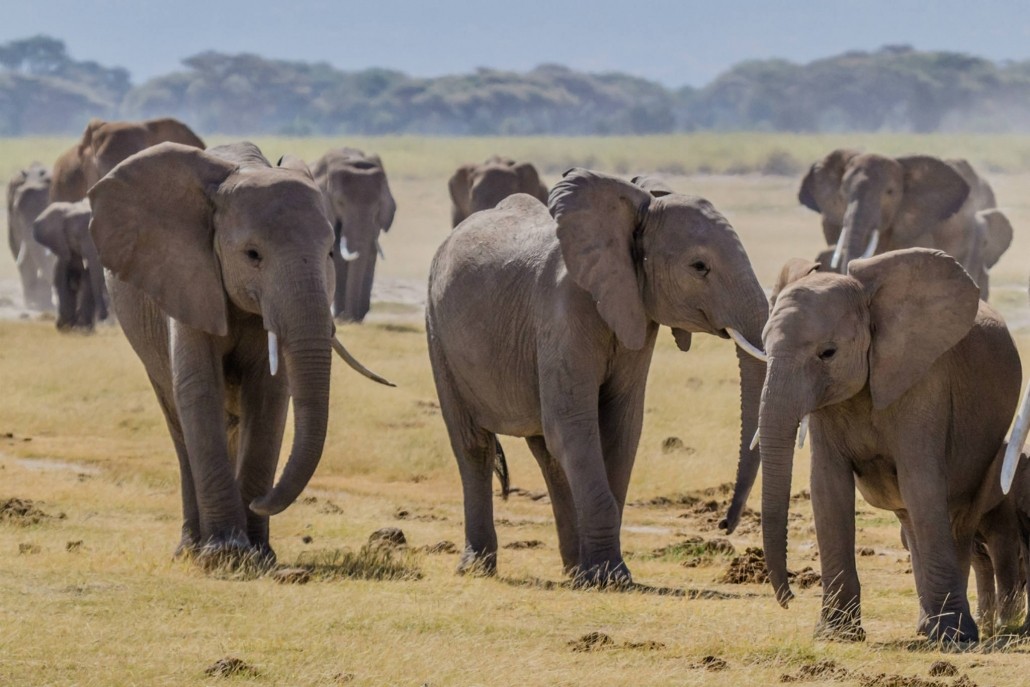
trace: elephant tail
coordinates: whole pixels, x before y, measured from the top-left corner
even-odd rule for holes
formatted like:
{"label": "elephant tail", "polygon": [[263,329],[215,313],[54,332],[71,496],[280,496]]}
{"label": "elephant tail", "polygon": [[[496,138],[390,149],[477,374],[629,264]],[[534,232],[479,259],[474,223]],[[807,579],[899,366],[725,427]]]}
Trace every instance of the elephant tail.
{"label": "elephant tail", "polygon": [[495,434],[494,439],[495,454],[494,457],[494,470],[500,482],[502,498],[507,500],[510,492],[510,478],[505,454],[499,441]]}

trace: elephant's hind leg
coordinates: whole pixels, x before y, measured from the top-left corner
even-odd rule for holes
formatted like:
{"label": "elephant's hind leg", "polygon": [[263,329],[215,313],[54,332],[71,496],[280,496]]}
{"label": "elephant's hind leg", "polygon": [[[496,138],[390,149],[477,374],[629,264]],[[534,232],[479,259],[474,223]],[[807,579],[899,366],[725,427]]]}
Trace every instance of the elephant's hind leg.
{"label": "elephant's hind leg", "polygon": [[560,550],[565,574],[573,574],[579,567],[579,538],[574,500],[564,471],[547,449],[544,438],[540,435],[525,439],[539,465],[546,483],[556,522]]}

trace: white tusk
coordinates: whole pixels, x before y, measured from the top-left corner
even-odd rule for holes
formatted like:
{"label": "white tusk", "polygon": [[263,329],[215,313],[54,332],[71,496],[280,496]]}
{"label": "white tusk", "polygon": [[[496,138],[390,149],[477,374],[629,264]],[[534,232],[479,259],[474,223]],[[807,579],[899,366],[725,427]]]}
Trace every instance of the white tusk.
{"label": "white tusk", "polygon": [[277,335],[274,332],[268,331],[268,338],[269,366],[271,375],[274,376],[277,374],[279,359]]}
{"label": "white tusk", "polygon": [[378,253],[380,259],[385,260],[385,254],[381,246],[378,236],[375,243],[376,245],[376,249]]}
{"label": "white tusk", "polygon": [[866,258],[870,257],[874,254],[878,244],[879,234],[880,233],[878,229],[874,229],[869,242],[865,251],[862,255],[862,258]]}
{"label": "white tusk", "polygon": [[24,263],[27,256],[27,243],[23,241],[20,245],[18,253],[16,259],[16,266],[20,267]]}
{"label": "white tusk", "polygon": [[838,240],[831,261],[830,266],[832,270],[837,270],[839,265],[843,246],[842,241]]}
{"label": "white tusk", "polygon": [[797,446],[799,449],[804,447],[806,438],[808,433],[809,420],[809,416],[807,415],[801,419],[799,427],[797,442]]}
{"label": "white tusk", "polygon": [[396,385],[384,378],[366,368],[350,354],[340,341],[335,336],[331,339],[332,347],[349,366],[364,376],[372,380],[390,387],[395,387]]}
{"label": "white tusk", "polygon": [[1007,495],[1011,488],[1015,475],[1020,455],[1030,429],[1030,385],[1029,385],[1018,413],[1008,442],[1001,473],[1001,485],[1003,493]]}
{"label": "white tusk", "polygon": [[759,360],[766,362],[768,357],[764,352],[754,346],[743,336],[737,330],[727,327],[725,330],[738,346],[747,353]]}
{"label": "white tusk", "polygon": [[756,429],[755,434],[751,441],[749,448],[750,450],[754,450],[759,444],[759,430]]}
{"label": "white tusk", "polygon": [[350,262],[355,260],[359,257],[359,253],[355,252],[350,252],[348,249],[345,236],[341,233],[339,245],[339,249],[341,257],[345,262]]}

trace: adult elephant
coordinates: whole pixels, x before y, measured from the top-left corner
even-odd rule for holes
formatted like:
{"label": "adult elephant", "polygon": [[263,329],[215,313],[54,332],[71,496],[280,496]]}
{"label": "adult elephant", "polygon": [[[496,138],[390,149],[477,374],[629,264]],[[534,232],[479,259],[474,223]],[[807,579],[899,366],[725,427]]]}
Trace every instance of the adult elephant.
{"label": "adult elephant", "polygon": [[537,170],[531,163],[525,162],[519,163],[509,158],[505,158],[495,155],[480,164],[466,164],[458,168],[447,183],[452,201],[452,228],[456,226],[473,213],[495,207],[504,199],[516,193],[524,193],[535,197],[546,205],[548,201],[548,189],[541,181]]}
{"label": "adult elephant", "polygon": [[899,518],[911,555],[920,607],[919,631],[937,640],[970,641],[979,637],[966,594],[973,537],[983,515],[997,505],[997,454],[1019,396],[1020,362],[1015,346],[1000,316],[979,297],[979,289],[955,260],[939,251],[910,249],[850,262],[847,275],[814,272],[815,265],[794,265],[775,301],[763,339],[769,360],[760,416],[763,539],[770,579],[779,602],[785,606],[793,598],[786,575],[787,525],[795,434],[803,417],[809,416],[812,439],[811,492],[822,569],[823,603],[818,635],[862,640],[860,587],[855,564],[855,487],[873,507],[893,511]]}
{"label": "adult elephant", "polygon": [[1004,214],[996,208],[995,198],[990,186],[964,159],[944,160],[929,156],[912,156],[895,158],[840,148],[812,165],[802,182],[798,196],[800,203],[822,215],[822,226],[827,245],[834,247],[829,262],[830,269],[845,273],[850,260],[894,250],[915,247],[937,248],[953,256],[976,281],[985,300],[989,292],[988,272],[1012,242],[1012,228]]}
{"label": "adult elephant", "polygon": [[[316,469],[323,447],[328,413],[331,348],[336,345],[328,299],[333,290],[332,235],[321,192],[304,163],[288,157],[272,168],[256,146],[246,142],[207,150],[165,142],[129,157],[89,190],[94,215],[90,227],[103,265],[108,268],[112,303],[128,339],[144,365],[165,417],[180,462],[184,521],[179,551],[199,551],[202,556],[234,557],[243,551],[274,559],[269,542],[269,516],[281,512],[297,498]],[[294,437],[289,459],[278,482],[273,485],[290,399],[294,408]]]}
{"label": "adult elephant", "polygon": [[87,190],[119,163],[137,152],[162,142],[173,142],[204,149],[204,143],[187,125],[173,118],[162,118],[137,122],[123,121],[107,121],[94,118],[89,121],[78,143],[60,155],[54,164],[50,201],[75,202],[85,198]]}
{"label": "adult elephant", "polygon": [[330,150],[315,163],[312,172],[325,197],[326,209],[334,228],[335,236],[334,266],[336,271],[336,285],[333,297],[333,309],[337,320],[361,322],[369,311],[372,287],[377,258],[382,253],[379,244],[379,233],[390,229],[396,212],[396,204],[391,193],[383,165],[378,155],[368,155],[357,149],[344,147]]}
{"label": "adult elephant", "polygon": [[[477,213],[457,227],[438,250],[430,271],[427,313],[429,352],[441,408],[461,475],[464,496],[465,544],[458,571],[495,571],[498,546],[492,511],[491,467],[508,474],[496,434],[524,436],[543,473],[550,494],[565,571],[583,583],[600,584],[630,580],[619,542],[622,514],[643,419],[645,384],[660,324],[671,327],[680,350],[689,350],[692,333],[707,333],[737,341],[741,381],[742,440],[740,444],[737,492],[746,498],[758,469],[758,452],[748,447],[755,430],[765,364],[742,350],[756,351],[769,306],[737,235],[723,216],[706,200],[657,190],[654,196],[633,183],[582,169],[569,170],[551,192],[549,209],[532,196],[517,193],[493,209]],[[743,498],[730,509],[729,529],[738,521]]]}
{"label": "adult elephant", "polygon": [[58,314],[56,325],[59,330],[78,329],[89,331],[93,330],[96,320],[106,320],[108,316],[107,299],[102,266],[95,246],[89,232],[89,226],[91,214],[89,200],[85,199],[74,203],[58,202],[50,204],[34,222],[32,234],[34,239],[53,253],[58,259],[52,275],[58,301]]}
{"label": "adult elephant", "polygon": [[38,163],[34,162],[31,166],[18,172],[10,181],[7,188],[7,211],[9,247],[19,272],[25,306],[39,311],[53,311],[52,278],[55,262],[53,255],[47,253],[46,248],[32,237],[32,224],[48,204],[51,181],[50,171]]}

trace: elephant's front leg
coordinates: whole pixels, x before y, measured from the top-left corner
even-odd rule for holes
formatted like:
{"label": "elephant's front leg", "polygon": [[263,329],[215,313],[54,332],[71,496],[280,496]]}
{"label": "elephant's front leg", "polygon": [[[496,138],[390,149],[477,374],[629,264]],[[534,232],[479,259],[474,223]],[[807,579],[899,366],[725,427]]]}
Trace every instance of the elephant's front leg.
{"label": "elephant's front leg", "polygon": [[816,628],[816,637],[852,641],[863,641],[866,635],[861,625],[861,590],[855,559],[855,483],[852,465],[836,451],[832,450],[824,438],[817,435],[813,437],[811,467],[811,497],[821,564],[823,596],[820,620]]}
{"label": "elephant's front leg", "polygon": [[565,574],[574,575],[578,571],[579,563],[580,546],[574,499],[567,479],[561,466],[547,448],[544,438],[540,436],[527,437],[527,444],[537,461],[545,480],[555,518],[561,556]]}
{"label": "elephant's front leg", "polygon": [[56,325],[59,330],[64,330],[73,326],[75,322],[77,300],[76,293],[73,287],[77,282],[73,267],[69,261],[62,259],[56,265],[54,275],[54,284],[58,301],[58,313]]}
{"label": "elephant's front leg", "polygon": [[602,448],[605,469],[610,489],[619,507],[621,528],[621,517],[627,496],[629,484],[641,433],[643,420],[644,392],[643,378],[638,385],[629,384],[624,392],[612,395],[602,400],[599,410],[599,426],[601,434]]}

